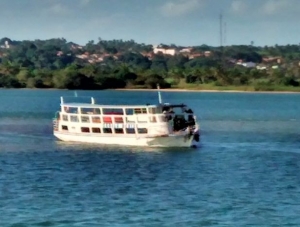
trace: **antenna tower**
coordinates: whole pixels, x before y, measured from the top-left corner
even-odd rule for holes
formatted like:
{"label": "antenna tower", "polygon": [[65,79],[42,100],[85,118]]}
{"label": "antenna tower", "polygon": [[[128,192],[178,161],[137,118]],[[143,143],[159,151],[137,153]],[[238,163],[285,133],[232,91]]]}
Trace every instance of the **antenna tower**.
{"label": "antenna tower", "polygon": [[220,47],[224,46],[223,45],[223,16],[221,12],[220,15],[220,19],[219,17],[220,21]]}
{"label": "antenna tower", "polygon": [[225,46],[226,44],[226,40],[227,42],[226,38],[227,28],[226,20],[224,23],[224,41],[223,42]]}

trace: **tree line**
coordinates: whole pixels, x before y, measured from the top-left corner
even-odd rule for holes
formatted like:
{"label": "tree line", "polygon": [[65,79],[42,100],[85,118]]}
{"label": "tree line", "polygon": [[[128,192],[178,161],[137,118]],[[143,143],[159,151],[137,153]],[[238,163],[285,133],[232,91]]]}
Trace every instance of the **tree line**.
{"label": "tree line", "polygon": [[[45,40],[23,41],[13,41],[8,38],[1,38],[0,43],[1,47],[0,52],[1,59],[0,64],[0,87],[7,88],[47,88],[70,89],[98,89],[121,88],[155,88],[158,82],[162,88],[178,87],[183,88],[192,86],[196,87],[209,86],[222,88],[230,86],[237,87],[251,87],[255,90],[269,90],[283,88],[298,88],[300,80],[299,62],[300,56],[299,45],[274,46],[256,47],[252,45],[246,45],[219,47],[213,47],[205,45],[192,47],[192,53],[203,53],[207,51],[212,52],[210,56],[201,55],[193,58],[187,54],[165,55],[161,53],[154,54],[152,45],[140,44],[133,41],[114,40],[108,41],[99,38],[98,42],[90,41],[85,46],[80,46],[61,38]],[[264,64],[265,68],[261,69],[254,67],[250,68],[237,64],[237,60],[244,62],[252,62],[256,64]],[[84,54],[89,57],[93,55],[101,56],[101,61],[89,62],[90,60],[77,57]],[[271,56],[281,60],[278,62],[263,62],[263,59]],[[185,47],[173,45],[167,45],[161,44],[162,47],[180,50]]]}

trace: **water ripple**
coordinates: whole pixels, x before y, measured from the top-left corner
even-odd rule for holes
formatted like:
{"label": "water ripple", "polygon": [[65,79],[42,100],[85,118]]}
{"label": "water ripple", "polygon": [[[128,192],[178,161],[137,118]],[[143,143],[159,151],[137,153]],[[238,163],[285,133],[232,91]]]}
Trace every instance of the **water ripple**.
{"label": "water ripple", "polygon": [[[51,117],[56,110],[60,95],[70,91],[41,91],[19,92],[14,90],[1,95],[3,104],[0,108],[0,227],[47,226],[63,227],[100,226],[180,226],[300,226],[300,220],[300,148],[298,96],[271,95],[184,93],[185,100],[199,107],[195,111],[201,113],[201,124],[202,130],[201,147],[197,149],[174,149],[127,147],[105,146],[89,144],[59,142],[52,136]],[[136,93],[116,92],[106,91],[100,94],[111,94],[111,100],[121,94],[125,97],[127,102],[137,99]],[[180,93],[168,93],[167,98],[171,101],[183,99]],[[139,96],[140,102],[146,102],[147,92]],[[87,96],[95,91],[87,91]],[[30,97],[34,102],[26,102]]]}

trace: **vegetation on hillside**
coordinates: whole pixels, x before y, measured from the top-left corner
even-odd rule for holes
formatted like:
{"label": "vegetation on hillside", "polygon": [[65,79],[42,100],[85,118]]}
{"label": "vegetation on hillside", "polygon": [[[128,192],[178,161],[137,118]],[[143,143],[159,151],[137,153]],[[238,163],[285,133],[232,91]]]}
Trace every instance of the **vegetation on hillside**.
{"label": "vegetation on hillside", "polygon": [[3,37],[0,41],[0,87],[7,88],[47,88],[70,89],[97,89],[120,88],[155,88],[157,83],[163,88],[221,89],[258,90],[289,90],[300,91],[300,65],[300,45],[272,46],[258,47],[251,45],[236,46],[214,47],[203,45],[188,48],[174,45],[160,45],[160,49],[173,49],[177,53],[172,55],[161,52],[155,52],[152,45],[139,44],[131,40],[127,41],[117,40],[106,41],[99,38],[98,42],[90,41],[83,47],[62,38],[45,40],[23,41],[15,41]]}

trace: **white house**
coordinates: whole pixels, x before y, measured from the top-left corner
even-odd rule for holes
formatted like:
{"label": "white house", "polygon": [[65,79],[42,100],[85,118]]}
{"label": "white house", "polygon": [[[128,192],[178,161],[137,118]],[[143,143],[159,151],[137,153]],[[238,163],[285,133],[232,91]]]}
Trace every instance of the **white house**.
{"label": "white house", "polygon": [[166,54],[174,56],[176,53],[177,55],[177,50],[175,49],[167,49],[158,47],[154,47],[153,52],[156,54],[160,52],[163,54]]}
{"label": "white house", "polygon": [[256,67],[256,63],[250,62],[249,62],[242,63],[243,66],[247,68],[251,68]]}
{"label": "white house", "polygon": [[184,48],[179,51],[181,53],[191,53],[192,48]]}

